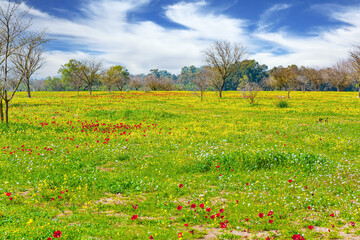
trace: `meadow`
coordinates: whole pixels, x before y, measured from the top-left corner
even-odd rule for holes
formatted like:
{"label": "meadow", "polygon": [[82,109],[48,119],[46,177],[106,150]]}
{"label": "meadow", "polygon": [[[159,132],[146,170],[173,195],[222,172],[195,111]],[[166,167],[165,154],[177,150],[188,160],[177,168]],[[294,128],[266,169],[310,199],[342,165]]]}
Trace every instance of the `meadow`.
{"label": "meadow", "polygon": [[360,158],[360,101],[355,92],[292,92],[288,108],[279,108],[276,104],[286,92],[261,92],[259,105],[251,105],[237,92],[226,92],[220,101],[215,92],[206,92],[203,102],[194,92],[93,92],[92,97],[83,91],[78,97],[76,92],[34,92],[29,100],[24,93],[19,93],[11,103],[9,126],[0,123],[0,231],[0,239],[208,239],[360,239]]}

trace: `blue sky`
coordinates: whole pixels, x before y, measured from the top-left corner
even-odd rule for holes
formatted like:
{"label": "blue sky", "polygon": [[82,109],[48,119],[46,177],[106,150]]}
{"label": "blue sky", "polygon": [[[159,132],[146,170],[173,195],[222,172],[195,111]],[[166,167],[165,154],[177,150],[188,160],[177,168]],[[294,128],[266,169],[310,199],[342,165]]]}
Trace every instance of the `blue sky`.
{"label": "blue sky", "polygon": [[177,74],[183,66],[194,65],[199,66],[203,65],[202,53],[213,41],[226,40],[239,42],[247,48],[247,58],[252,58],[271,67],[292,64],[319,67],[330,66],[340,59],[347,57],[348,51],[353,45],[360,42],[360,0],[298,0],[286,1],[264,0],[239,0],[219,1],[211,0],[185,1],[171,0],[167,1],[155,0],[27,0],[25,4],[32,7],[33,26],[34,30],[46,28],[50,37],[54,39],[49,45],[46,55],[47,65],[38,76],[55,75],[58,68],[72,58],[79,59],[95,56],[104,60],[105,65],[119,64],[124,65],[134,74],[148,72],[153,68],[165,69]]}

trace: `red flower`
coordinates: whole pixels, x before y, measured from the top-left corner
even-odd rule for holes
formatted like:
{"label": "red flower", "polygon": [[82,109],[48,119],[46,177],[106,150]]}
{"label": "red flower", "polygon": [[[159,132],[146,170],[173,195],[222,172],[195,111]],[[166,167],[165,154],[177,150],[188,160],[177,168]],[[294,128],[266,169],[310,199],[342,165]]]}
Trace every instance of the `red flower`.
{"label": "red flower", "polygon": [[299,234],[294,234],[296,235],[293,235],[292,239],[295,240],[305,240],[305,238]]}
{"label": "red flower", "polygon": [[199,206],[200,208],[204,208],[204,204],[202,202]]}
{"label": "red flower", "polygon": [[196,208],[196,204],[191,204],[191,208]]}
{"label": "red flower", "polygon": [[211,211],[211,208],[207,208],[206,211],[209,212]]}
{"label": "red flower", "polygon": [[63,197],[59,196],[57,197],[60,199]]}
{"label": "red flower", "polygon": [[180,233],[182,232],[178,233],[178,238],[182,238],[182,233]]}
{"label": "red flower", "polygon": [[7,192],[9,193],[6,193],[6,196],[11,196],[11,192]]}
{"label": "red flower", "polygon": [[350,222],[351,227],[352,226],[355,226],[355,222]]}
{"label": "red flower", "polygon": [[309,224],[308,229],[312,230],[314,227],[310,225]]}
{"label": "red flower", "polygon": [[209,218],[214,219],[215,217],[215,215],[211,215],[211,217]]}
{"label": "red flower", "polygon": [[310,210],[311,210],[311,207],[310,206],[306,207]]}
{"label": "red flower", "polygon": [[270,219],[269,222],[270,224],[273,223],[273,219]]}
{"label": "red flower", "polygon": [[148,238],[151,240],[153,240],[154,239],[152,235]]}
{"label": "red flower", "polygon": [[334,217],[336,215],[333,213],[329,215],[332,217]]}
{"label": "red flower", "polygon": [[190,230],[189,233],[194,234],[194,230]]}
{"label": "red flower", "polygon": [[290,183],[294,180],[289,179],[291,180],[288,180],[289,184]]}
{"label": "red flower", "polygon": [[267,215],[268,216],[270,216],[274,214],[274,213],[271,209]]}
{"label": "red flower", "polygon": [[305,185],[305,189],[308,189],[307,185],[306,187]]}
{"label": "red flower", "polygon": [[264,214],[263,213],[259,213],[259,217],[262,218],[263,218]]}
{"label": "red flower", "polygon": [[181,184],[180,183],[179,188],[181,188],[185,185]]}
{"label": "red flower", "polygon": [[135,220],[139,217],[137,215],[133,215],[131,218],[131,220]]}
{"label": "red flower", "polygon": [[52,240],[52,238],[50,237],[46,240]]}
{"label": "red flower", "polygon": [[52,201],[54,201],[54,198],[51,198]]}
{"label": "red flower", "polygon": [[223,222],[219,223],[221,224],[221,228],[226,228],[227,226],[227,224]]}
{"label": "red flower", "polygon": [[249,221],[249,218],[246,218],[245,221]]}
{"label": "red flower", "polygon": [[61,232],[60,230],[56,231],[55,231],[53,235],[54,238],[60,238],[62,233]]}
{"label": "red flower", "polygon": [[221,166],[216,166],[216,168],[219,168]]}
{"label": "red flower", "polygon": [[181,210],[182,208],[183,207],[179,205],[177,208],[177,210]]}
{"label": "red flower", "polygon": [[137,203],[134,207],[134,205],[132,205],[133,209],[137,209],[138,207]]}
{"label": "red flower", "polygon": [[224,212],[224,209],[220,209],[219,212],[222,213]]}
{"label": "red flower", "polygon": [[186,227],[188,227],[189,224],[187,223],[183,225]]}
{"label": "red flower", "polygon": [[13,200],[13,197],[10,197],[9,200]]}
{"label": "red flower", "polygon": [[250,183],[246,183],[247,187],[249,184]]}

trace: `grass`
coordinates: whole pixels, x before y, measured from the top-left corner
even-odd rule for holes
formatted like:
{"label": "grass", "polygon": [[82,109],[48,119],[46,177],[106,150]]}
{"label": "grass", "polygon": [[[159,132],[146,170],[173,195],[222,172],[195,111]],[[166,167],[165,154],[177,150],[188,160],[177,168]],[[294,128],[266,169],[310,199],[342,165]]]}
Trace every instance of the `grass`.
{"label": "grass", "polygon": [[[19,93],[11,104],[9,126],[0,123],[0,191],[0,239],[47,239],[53,236],[55,231],[61,231],[61,239],[149,239],[151,235],[155,239],[199,239],[212,234],[220,239],[266,238],[289,239],[295,234],[301,234],[306,239],[354,238],[360,231],[359,181],[360,117],[359,100],[354,93],[316,92],[294,92],[287,108],[276,107],[281,92],[260,92],[261,103],[255,106],[251,105],[236,92],[225,92],[223,99],[219,101],[215,92],[207,92],[203,101],[190,92],[96,92],[90,97],[84,91],[78,98],[76,92],[34,92],[32,99],[27,99],[25,93]],[[328,118],[328,122],[319,122],[320,118]],[[265,213],[261,219],[259,213]]]}

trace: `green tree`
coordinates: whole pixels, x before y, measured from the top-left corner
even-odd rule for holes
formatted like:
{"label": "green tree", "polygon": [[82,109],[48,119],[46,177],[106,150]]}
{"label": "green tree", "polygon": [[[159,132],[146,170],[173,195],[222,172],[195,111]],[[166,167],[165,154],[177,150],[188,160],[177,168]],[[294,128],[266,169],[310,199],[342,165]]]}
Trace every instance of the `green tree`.
{"label": "green tree", "polygon": [[127,69],[120,65],[116,65],[118,66],[113,66],[108,69],[104,72],[102,77],[101,79],[101,83],[106,86],[107,86],[109,92],[111,92],[111,88],[113,87],[117,87],[119,91],[123,91],[124,86],[128,84],[130,80],[130,75]]}

